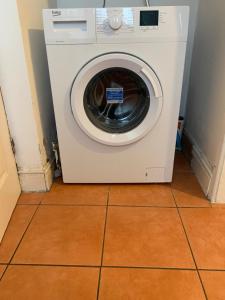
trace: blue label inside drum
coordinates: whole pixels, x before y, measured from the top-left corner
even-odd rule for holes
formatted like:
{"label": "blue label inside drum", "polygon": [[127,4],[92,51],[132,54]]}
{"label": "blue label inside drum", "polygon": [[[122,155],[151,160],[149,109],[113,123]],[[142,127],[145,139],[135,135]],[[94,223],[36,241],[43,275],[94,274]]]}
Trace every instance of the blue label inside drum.
{"label": "blue label inside drum", "polygon": [[106,97],[107,103],[111,104],[116,103],[123,103],[124,101],[124,97],[123,88],[106,88]]}

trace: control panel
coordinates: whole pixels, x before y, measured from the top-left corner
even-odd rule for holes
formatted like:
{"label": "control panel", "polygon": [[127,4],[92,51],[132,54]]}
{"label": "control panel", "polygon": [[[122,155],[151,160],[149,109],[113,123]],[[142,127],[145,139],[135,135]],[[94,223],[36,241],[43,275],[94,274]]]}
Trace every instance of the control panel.
{"label": "control panel", "polygon": [[144,8],[137,10],[137,8],[106,8],[102,9],[96,9],[96,26],[97,32],[105,32],[109,33],[120,29],[120,32],[128,32],[133,31],[138,28],[141,30],[145,30],[158,29],[161,22],[163,22],[163,13],[159,10],[153,10],[149,8],[148,9]]}
{"label": "control panel", "polygon": [[186,41],[188,32],[189,8],[184,6],[163,6],[157,7],[154,6],[150,7],[141,7],[107,8],[96,8],[96,29],[97,41],[102,43],[113,42],[147,42],[151,40],[182,40]]}
{"label": "control panel", "polygon": [[44,24],[46,43],[53,44],[63,44],[106,43],[129,43],[159,41],[187,41],[189,16],[189,7],[185,6],[153,6],[151,7],[134,7],[108,8],[68,9],[57,9],[53,10],[49,9],[43,11]]}
{"label": "control panel", "polygon": [[119,30],[121,32],[129,32],[134,30],[134,18],[133,9],[131,8],[112,8],[108,9],[106,8],[104,9],[96,9],[96,31],[101,33],[107,33],[114,32]]}

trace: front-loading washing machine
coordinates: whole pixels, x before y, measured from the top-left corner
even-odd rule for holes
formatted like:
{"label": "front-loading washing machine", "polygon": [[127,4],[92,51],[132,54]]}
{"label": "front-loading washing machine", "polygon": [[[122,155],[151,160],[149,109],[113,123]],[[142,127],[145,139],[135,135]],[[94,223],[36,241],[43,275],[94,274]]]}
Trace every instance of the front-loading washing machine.
{"label": "front-loading washing machine", "polygon": [[44,10],[44,28],[57,129],[64,182],[69,183],[128,183],[151,182],[171,182],[173,169],[176,135],[184,68],[188,30],[189,8],[182,6],[174,7],[162,6],[162,7],[59,9]]}

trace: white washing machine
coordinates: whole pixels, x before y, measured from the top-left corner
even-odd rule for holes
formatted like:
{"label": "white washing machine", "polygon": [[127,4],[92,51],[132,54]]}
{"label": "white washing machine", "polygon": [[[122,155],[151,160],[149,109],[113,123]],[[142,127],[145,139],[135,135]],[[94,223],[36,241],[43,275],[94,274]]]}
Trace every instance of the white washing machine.
{"label": "white washing machine", "polygon": [[64,183],[129,183],[152,182],[171,182],[173,169],[177,125],[182,85],[188,29],[189,7],[163,7],[66,9],[44,10],[44,27],[57,128]]}

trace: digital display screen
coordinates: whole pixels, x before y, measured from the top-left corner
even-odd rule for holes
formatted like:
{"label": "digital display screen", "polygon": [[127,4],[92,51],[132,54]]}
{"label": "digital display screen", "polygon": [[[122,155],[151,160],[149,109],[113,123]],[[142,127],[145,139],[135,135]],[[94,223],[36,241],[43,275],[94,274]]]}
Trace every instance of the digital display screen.
{"label": "digital display screen", "polygon": [[146,11],[140,11],[140,26],[158,26],[159,24],[159,11],[152,11],[154,10],[149,11],[145,10]]}

